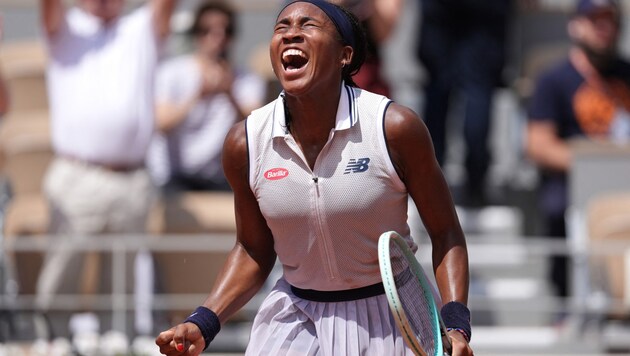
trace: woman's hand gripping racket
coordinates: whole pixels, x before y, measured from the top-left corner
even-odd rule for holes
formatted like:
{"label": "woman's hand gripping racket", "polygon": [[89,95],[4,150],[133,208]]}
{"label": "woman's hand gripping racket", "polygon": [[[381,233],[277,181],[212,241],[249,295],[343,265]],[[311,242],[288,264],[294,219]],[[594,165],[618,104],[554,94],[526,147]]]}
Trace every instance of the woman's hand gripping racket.
{"label": "woman's hand gripping racket", "polygon": [[408,345],[417,356],[439,356],[451,354],[451,344],[434,298],[432,288],[415,256],[404,239],[397,233],[393,231],[382,233],[379,239],[378,247],[379,265],[385,291],[391,311],[399,329]]}

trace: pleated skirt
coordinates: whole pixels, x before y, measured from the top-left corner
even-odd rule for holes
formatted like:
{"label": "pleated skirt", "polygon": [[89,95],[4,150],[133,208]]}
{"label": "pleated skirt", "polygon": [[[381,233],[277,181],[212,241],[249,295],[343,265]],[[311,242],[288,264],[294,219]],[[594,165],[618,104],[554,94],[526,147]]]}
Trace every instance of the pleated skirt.
{"label": "pleated skirt", "polygon": [[281,277],[261,305],[253,324],[250,340],[245,355],[250,356],[261,355],[295,355],[342,356],[373,355],[377,356],[390,355],[413,355],[412,350],[408,348],[396,326],[385,295],[343,302],[314,302],[296,297],[291,291],[289,284]]}

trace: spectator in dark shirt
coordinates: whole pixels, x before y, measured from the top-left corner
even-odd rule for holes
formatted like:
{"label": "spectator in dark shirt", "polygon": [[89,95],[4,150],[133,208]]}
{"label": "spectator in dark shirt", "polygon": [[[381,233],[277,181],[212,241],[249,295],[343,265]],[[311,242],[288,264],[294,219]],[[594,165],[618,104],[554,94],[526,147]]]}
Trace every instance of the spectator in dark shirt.
{"label": "spectator in dark shirt", "polygon": [[[540,210],[544,216],[546,235],[565,239],[565,211],[567,207],[567,172],[571,165],[572,157],[568,141],[573,138],[584,137],[603,139],[630,138],[630,64],[619,57],[617,47],[620,31],[621,12],[618,3],[612,0],[580,0],[568,26],[568,33],[573,43],[567,58],[543,73],[539,79],[529,108],[526,147],[528,156],[539,166],[542,174],[542,182],[540,188]],[[552,257],[551,278],[558,296],[565,297],[569,294],[566,256]]]}

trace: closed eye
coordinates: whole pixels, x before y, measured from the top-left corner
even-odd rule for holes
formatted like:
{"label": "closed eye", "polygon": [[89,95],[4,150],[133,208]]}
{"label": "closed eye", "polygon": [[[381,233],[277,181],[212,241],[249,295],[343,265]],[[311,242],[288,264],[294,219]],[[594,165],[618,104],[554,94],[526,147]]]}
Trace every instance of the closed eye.
{"label": "closed eye", "polygon": [[319,21],[313,18],[307,17],[306,17],[302,19],[301,23],[302,27],[306,28],[307,27],[321,27],[322,25]]}
{"label": "closed eye", "polygon": [[[322,28],[322,23],[316,19],[311,17],[301,17],[298,22],[300,28]],[[283,32],[291,26],[291,20],[288,18],[279,19],[274,28],[274,32]]]}
{"label": "closed eye", "polygon": [[277,24],[274,28],[274,32],[282,32],[288,28],[288,25],[284,24]]}

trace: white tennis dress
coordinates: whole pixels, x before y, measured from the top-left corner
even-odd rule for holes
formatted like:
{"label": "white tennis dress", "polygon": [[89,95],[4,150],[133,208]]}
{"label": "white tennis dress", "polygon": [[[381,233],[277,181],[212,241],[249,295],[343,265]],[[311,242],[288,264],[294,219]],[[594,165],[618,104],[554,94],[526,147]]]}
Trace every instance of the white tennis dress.
{"label": "white tennis dress", "polygon": [[321,291],[333,291],[359,288],[381,282],[377,253],[378,239],[382,232],[394,230],[404,236],[415,251],[407,222],[407,190],[395,171],[389,155],[383,130],[384,113],[391,101],[385,97],[342,84],[335,127],[311,170],[300,149],[287,129],[282,94],[275,101],[252,113],[246,121],[250,171],[250,185],[274,238],[274,246],[283,267],[283,276],[263,303],[255,319],[246,355],[412,355],[397,330],[384,295],[343,302],[315,302],[298,298],[292,293],[290,286]]}

